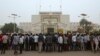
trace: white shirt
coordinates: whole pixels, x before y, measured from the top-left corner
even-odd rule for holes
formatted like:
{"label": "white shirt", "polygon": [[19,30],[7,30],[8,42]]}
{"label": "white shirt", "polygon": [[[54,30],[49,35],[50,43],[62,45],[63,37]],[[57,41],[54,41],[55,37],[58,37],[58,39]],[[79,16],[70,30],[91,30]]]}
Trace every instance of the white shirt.
{"label": "white shirt", "polygon": [[99,42],[98,37],[95,37],[93,38],[94,42]]}
{"label": "white shirt", "polygon": [[19,36],[14,36],[13,43],[14,45],[18,45],[19,41]]}
{"label": "white shirt", "polygon": [[46,36],[44,34],[43,38],[46,39]]}
{"label": "white shirt", "polygon": [[84,36],[81,36],[80,39],[81,43],[85,42],[84,41]]}
{"label": "white shirt", "polygon": [[9,36],[5,35],[1,38],[3,39],[3,43],[7,43],[8,37]]}
{"label": "white shirt", "polygon": [[76,42],[76,36],[72,36],[72,42]]}
{"label": "white shirt", "polygon": [[58,38],[58,43],[63,44],[63,39],[60,35]]}
{"label": "white shirt", "polygon": [[19,39],[19,43],[22,44],[23,44],[24,40],[24,36],[23,36]]}
{"label": "white shirt", "polygon": [[37,43],[38,42],[38,38],[39,38],[36,34],[34,37],[34,42]]}

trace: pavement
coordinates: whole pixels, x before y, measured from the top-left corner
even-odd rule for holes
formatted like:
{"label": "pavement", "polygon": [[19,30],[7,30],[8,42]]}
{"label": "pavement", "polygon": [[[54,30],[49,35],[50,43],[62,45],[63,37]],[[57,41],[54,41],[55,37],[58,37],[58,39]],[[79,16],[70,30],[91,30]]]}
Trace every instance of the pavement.
{"label": "pavement", "polygon": [[13,54],[13,50],[8,50],[10,51],[6,51],[6,53],[1,55],[0,53],[0,56],[100,56],[100,51],[96,53],[89,51],[73,51],[59,52],[44,52],[40,53],[36,51],[23,51],[23,54],[19,54],[15,55]]}

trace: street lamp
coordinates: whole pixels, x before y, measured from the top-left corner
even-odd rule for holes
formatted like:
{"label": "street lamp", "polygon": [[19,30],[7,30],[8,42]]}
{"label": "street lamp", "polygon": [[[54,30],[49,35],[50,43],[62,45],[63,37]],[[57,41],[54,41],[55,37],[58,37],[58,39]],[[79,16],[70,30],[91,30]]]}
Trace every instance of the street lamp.
{"label": "street lamp", "polygon": [[12,15],[7,17],[12,18],[14,19],[14,27],[13,31],[15,34],[16,30],[15,32],[16,28],[16,24],[15,20],[17,17],[22,17],[17,15],[17,14],[10,14]]}

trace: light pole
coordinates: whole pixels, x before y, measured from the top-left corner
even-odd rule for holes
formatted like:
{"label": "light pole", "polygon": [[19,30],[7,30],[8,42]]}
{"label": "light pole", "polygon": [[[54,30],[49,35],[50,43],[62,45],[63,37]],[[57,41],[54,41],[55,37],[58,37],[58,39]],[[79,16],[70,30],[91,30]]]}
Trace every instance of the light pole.
{"label": "light pole", "polygon": [[7,17],[13,18],[14,22],[14,24],[13,33],[17,32],[15,31],[16,29],[16,24],[15,20],[17,17],[21,17],[16,14],[10,14],[12,15]]}

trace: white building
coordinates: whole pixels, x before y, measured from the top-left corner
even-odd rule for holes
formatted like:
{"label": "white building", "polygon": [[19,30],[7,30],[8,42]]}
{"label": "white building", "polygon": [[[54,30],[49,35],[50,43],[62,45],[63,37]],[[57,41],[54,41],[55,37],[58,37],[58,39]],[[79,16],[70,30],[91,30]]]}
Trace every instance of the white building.
{"label": "white building", "polygon": [[[19,26],[19,27],[24,30],[24,32],[40,33],[57,33],[55,32],[67,33],[67,31],[76,31],[79,30],[77,29],[81,27],[80,26],[79,22],[70,22],[70,16],[68,15],[64,15],[60,12],[40,12],[39,15],[32,15],[31,22],[21,22]],[[94,24],[92,25],[94,30],[100,30],[100,25]]]}
{"label": "white building", "polygon": [[40,12],[39,15],[32,15],[32,22],[26,23],[28,22],[20,23],[20,28],[24,30],[26,32],[39,33],[52,33],[61,32],[65,33],[70,30],[70,20],[69,15],[64,15],[60,12]]}

